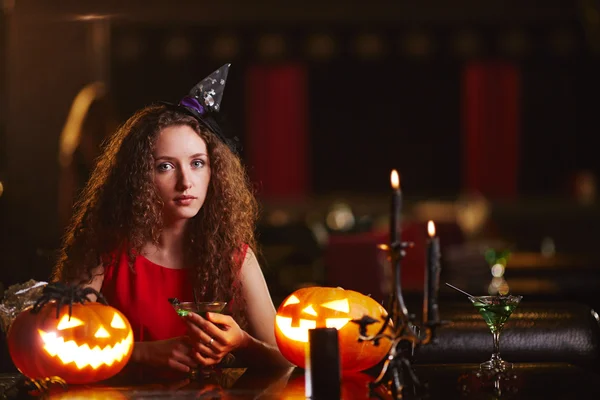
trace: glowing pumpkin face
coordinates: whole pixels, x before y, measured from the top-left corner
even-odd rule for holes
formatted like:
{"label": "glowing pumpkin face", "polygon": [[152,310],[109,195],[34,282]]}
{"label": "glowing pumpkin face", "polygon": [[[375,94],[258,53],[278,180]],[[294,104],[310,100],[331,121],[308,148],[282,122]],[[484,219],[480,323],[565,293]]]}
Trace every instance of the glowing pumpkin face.
{"label": "glowing pumpkin face", "polygon": [[338,331],[341,365],[342,371],[359,371],[367,369],[378,363],[389,350],[391,343],[388,339],[382,339],[377,347],[371,342],[358,342],[359,326],[349,321],[368,315],[382,321],[369,325],[367,332],[368,336],[374,334],[381,328],[383,317],[388,314],[381,305],[371,298],[355,291],[326,287],[311,287],[297,290],[283,301],[277,312],[275,324],[275,335],[278,346],[283,356],[293,363],[301,368],[305,368],[305,351],[308,340],[308,330],[323,327],[335,327]]}
{"label": "glowing pumpkin face", "polygon": [[109,306],[98,303],[73,304],[71,316],[69,318],[69,306],[62,306],[58,318],[56,318],[56,303],[47,303],[36,315],[28,309],[19,314],[12,324],[7,337],[10,355],[16,367],[25,375],[34,379],[57,376],[72,384],[89,383],[106,379],[118,373],[127,363],[133,349],[133,336],[129,322],[119,311]]}

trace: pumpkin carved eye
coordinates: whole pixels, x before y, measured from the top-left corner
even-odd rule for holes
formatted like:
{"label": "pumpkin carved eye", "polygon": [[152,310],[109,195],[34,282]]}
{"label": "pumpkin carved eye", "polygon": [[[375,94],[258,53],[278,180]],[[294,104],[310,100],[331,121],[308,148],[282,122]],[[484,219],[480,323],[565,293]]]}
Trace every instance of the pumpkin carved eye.
{"label": "pumpkin carved eye", "polygon": [[126,329],[126,325],[124,321],[119,315],[115,313],[111,322],[111,327],[117,329]]}
{"label": "pumpkin carved eye", "polygon": [[[115,313],[111,322],[111,327],[115,329],[125,329],[126,327],[124,320],[117,314]],[[94,336],[97,338],[108,338],[111,336],[109,332],[102,326],[100,326],[100,327],[96,332]]]}
{"label": "pumpkin carved eye", "polygon": [[350,308],[349,304],[348,299],[344,299],[342,300],[337,300],[325,303],[321,305],[322,307],[337,311],[348,313],[350,312]]}
{"label": "pumpkin carved eye", "polygon": [[289,305],[296,304],[300,303],[300,302],[299,298],[294,295],[291,295],[285,302],[282,306],[283,307],[285,307]]}
{"label": "pumpkin carved eye", "polygon": [[57,326],[57,330],[61,331],[66,329],[70,329],[85,324],[79,319],[71,316],[70,319],[68,314],[65,314],[61,319],[58,324]]}

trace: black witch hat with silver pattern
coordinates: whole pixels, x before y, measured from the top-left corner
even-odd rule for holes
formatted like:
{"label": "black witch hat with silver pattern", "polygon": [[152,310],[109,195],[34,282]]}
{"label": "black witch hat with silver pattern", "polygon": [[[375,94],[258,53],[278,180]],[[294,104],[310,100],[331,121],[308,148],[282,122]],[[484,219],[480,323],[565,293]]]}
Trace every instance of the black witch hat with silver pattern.
{"label": "black witch hat with silver pattern", "polygon": [[[182,98],[176,107],[195,117],[203,126],[209,129],[234,151],[236,150],[236,140],[225,136],[215,118],[220,109],[229,70],[231,64],[228,63],[216,70],[193,87],[186,96]],[[172,106],[174,104],[162,103]]]}

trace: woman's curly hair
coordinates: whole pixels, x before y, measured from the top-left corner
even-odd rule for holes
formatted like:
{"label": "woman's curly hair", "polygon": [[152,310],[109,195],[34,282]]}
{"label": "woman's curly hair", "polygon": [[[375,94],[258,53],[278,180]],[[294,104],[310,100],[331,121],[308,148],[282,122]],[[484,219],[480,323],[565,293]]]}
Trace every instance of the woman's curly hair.
{"label": "woman's curly hair", "polygon": [[64,238],[60,256],[53,273],[53,280],[91,282],[94,269],[107,260],[115,263],[115,252],[127,245],[130,265],[148,242],[157,244],[162,228],[162,202],[155,189],[153,181],[153,151],[159,132],[170,126],[187,125],[196,131],[206,142],[211,168],[211,176],[205,201],[198,214],[191,219],[186,228],[185,262],[194,268],[196,280],[194,288],[202,298],[235,300],[236,307],[235,314],[239,316],[242,305],[240,285],[236,283],[243,260],[240,256],[244,245],[256,250],[254,230],[259,209],[240,159],[211,131],[202,127],[196,119],[184,113],[163,105],[152,105],[137,112],[108,140],[92,174],[76,205],[72,220]]}

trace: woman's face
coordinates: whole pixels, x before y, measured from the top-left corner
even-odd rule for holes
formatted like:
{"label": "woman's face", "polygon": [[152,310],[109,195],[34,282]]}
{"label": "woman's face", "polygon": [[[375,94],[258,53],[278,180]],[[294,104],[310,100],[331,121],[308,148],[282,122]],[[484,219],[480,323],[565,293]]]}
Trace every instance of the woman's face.
{"label": "woman's face", "polygon": [[158,193],[164,204],[163,213],[165,225],[194,217],[203,205],[206,196],[211,174],[207,147],[205,141],[190,127],[186,125],[165,127],[158,135],[154,151],[154,183],[157,189]]}

